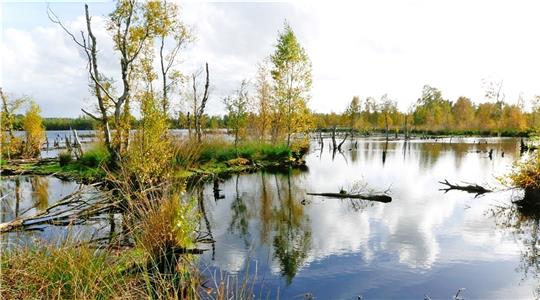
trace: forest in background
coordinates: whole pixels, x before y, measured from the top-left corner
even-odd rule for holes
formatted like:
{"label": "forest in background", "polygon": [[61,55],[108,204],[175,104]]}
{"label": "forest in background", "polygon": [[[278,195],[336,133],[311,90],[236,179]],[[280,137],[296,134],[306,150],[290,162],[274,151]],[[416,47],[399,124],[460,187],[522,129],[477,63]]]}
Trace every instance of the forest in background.
{"label": "forest in background", "polygon": [[[362,98],[355,95],[342,112],[316,113],[312,114],[310,130],[330,129],[337,126],[338,130],[353,130],[360,133],[383,132],[387,130],[391,133],[458,134],[492,135],[507,136],[527,136],[535,132],[540,125],[540,97],[536,96],[526,105],[525,100],[521,98],[514,104],[509,103],[492,88],[503,83],[490,83],[491,88],[486,89],[486,102],[474,102],[470,98],[463,96],[453,101],[445,99],[439,89],[427,85],[423,88],[421,97],[406,111],[398,109],[397,101],[392,99],[386,94],[379,98],[372,97]],[[260,116],[266,112],[262,111],[267,105],[258,85],[259,91],[252,97],[246,91],[247,102],[245,116],[245,131],[255,134],[265,121]],[[98,128],[99,122],[87,116],[82,116],[75,118],[56,117],[48,118],[43,118],[43,124],[46,130],[90,130]],[[202,115],[200,120],[202,128],[207,130],[224,129],[233,127],[231,113],[221,115]],[[171,129],[187,129],[194,125],[189,113],[184,111],[178,111],[167,119]],[[22,131],[24,116],[20,114],[15,116],[14,128]],[[131,125],[136,128],[139,122],[137,118],[131,116]],[[244,90],[251,88],[246,84]]]}

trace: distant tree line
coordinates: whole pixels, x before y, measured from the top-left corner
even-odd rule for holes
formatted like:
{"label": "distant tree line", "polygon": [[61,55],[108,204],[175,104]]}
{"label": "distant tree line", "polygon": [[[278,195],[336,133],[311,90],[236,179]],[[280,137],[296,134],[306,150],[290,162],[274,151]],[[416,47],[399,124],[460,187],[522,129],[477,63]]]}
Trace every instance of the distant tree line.
{"label": "distant tree line", "polygon": [[[82,116],[77,118],[59,117],[49,117],[43,118],[43,125],[46,130],[68,130],[72,129],[81,130],[91,130],[98,129],[100,123],[90,117]],[[202,129],[210,129],[227,128],[227,121],[228,117],[219,115],[213,116],[206,114],[202,115]],[[188,129],[184,113],[179,113],[179,118],[169,118],[170,128],[177,129]],[[18,114],[14,116],[13,126],[14,130],[23,130],[24,115]],[[140,121],[134,118],[130,122],[132,127],[136,127]]]}
{"label": "distant tree line", "polygon": [[486,92],[486,101],[477,104],[468,98],[463,96],[453,101],[444,98],[441,91],[434,87],[426,85],[423,89],[421,97],[406,111],[399,110],[396,101],[385,95],[379,98],[369,97],[362,99],[355,95],[343,113],[321,113],[315,114],[316,128],[330,128],[353,129],[361,132],[380,131],[392,133],[409,133],[413,132],[445,134],[471,134],[504,135],[509,136],[524,135],[537,130],[540,126],[540,97],[535,97],[530,103],[531,109],[526,111],[524,101],[521,97],[515,104],[507,103],[500,92],[500,88],[488,88]]}

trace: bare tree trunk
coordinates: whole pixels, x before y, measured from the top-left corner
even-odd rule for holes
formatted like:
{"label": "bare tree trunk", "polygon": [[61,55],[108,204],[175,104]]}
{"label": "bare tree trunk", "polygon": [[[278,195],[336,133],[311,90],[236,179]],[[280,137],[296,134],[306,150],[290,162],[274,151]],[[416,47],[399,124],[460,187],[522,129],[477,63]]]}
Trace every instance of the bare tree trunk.
{"label": "bare tree trunk", "polygon": [[[104,131],[105,139],[105,143],[112,156],[114,162],[119,162],[121,148],[129,142],[129,123],[123,124],[128,128],[122,128],[123,117],[128,117],[127,108],[131,92],[129,71],[131,70],[131,66],[143,48],[146,41],[150,34],[150,26],[144,26],[143,36],[138,40],[138,44],[134,45],[130,45],[129,40],[132,33],[133,20],[135,12],[135,1],[131,0],[126,2],[125,12],[124,16],[114,21],[112,26],[116,28],[115,45],[121,56],[120,62],[123,90],[120,97],[116,97],[111,94],[108,88],[104,87],[102,77],[98,70],[97,55],[97,43],[91,27],[91,18],[89,14],[88,5],[85,5],[85,12],[86,24],[88,35],[81,33],[81,39],[76,38],[61,22],[57,16],[49,9],[48,14],[51,21],[59,25],[87,55],[89,74],[92,84],[92,88],[98,101],[98,108],[101,116],[96,116],[82,108],[83,112],[94,119],[99,121]],[[113,122],[118,140],[114,142],[111,137],[111,132],[109,124],[109,114],[105,105],[106,100],[114,104]],[[124,141],[122,136],[124,133],[126,136]],[[127,133],[123,132],[122,129],[127,130]]]}
{"label": "bare tree trunk", "polygon": [[192,134],[192,122],[190,116],[190,112],[188,112],[187,115],[187,119],[188,133],[188,137],[191,138]]}
{"label": "bare tree trunk", "polygon": [[89,14],[88,5],[85,3],[85,12],[86,26],[88,33],[88,42],[83,33],[82,35],[82,42],[78,41],[73,34],[68,31],[54,14],[50,11],[49,17],[51,21],[61,26],[66,33],[72,37],[76,44],[83,48],[87,56],[88,64],[88,70],[90,78],[92,82],[92,87],[95,95],[98,101],[98,108],[101,116],[99,117],[83,109],[82,110],[83,112],[92,118],[100,122],[100,123],[104,132],[105,145],[112,154],[113,151],[111,135],[107,110],[104,103],[104,97],[102,93],[106,93],[106,98],[110,96],[107,91],[101,84],[101,77],[98,69],[97,54],[97,41],[95,36],[93,33],[91,25],[91,18]]}
{"label": "bare tree trunk", "polygon": [[209,95],[209,69],[208,64],[207,62],[205,66],[206,74],[206,78],[203,97],[201,100],[201,104],[198,110],[196,118],[196,128],[197,138],[198,142],[201,142],[202,138],[201,120],[203,115],[204,115],[204,111]]}
{"label": "bare tree trunk", "polygon": [[167,74],[168,68],[165,67],[163,49],[164,51],[164,40],[165,40],[164,36],[161,36],[160,55],[160,61],[162,80],[162,107],[163,113],[167,113],[169,105],[167,91],[168,93],[167,82]]}
{"label": "bare tree trunk", "polygon": [[333,126],[332,133],[332,142],[333,148],[331,149],[336,149],[336,142],[335,138],[336,130],[336,126]]}
{"label": "bare tree trunk", "polygon": [[78,151],[74,151],[75,153],[76,158],[79,159],[83,154],[82,145],[78,136],[77,131],[78,130],[72,129],[73,134],[74,138],[75,146],[76,144],[76,150]]}

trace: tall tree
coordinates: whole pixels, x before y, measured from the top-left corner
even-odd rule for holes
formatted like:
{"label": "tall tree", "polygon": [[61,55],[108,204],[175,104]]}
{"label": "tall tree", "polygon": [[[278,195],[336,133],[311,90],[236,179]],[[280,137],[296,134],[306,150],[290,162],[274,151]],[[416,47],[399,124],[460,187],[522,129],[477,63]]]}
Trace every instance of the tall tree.
{"label": "tall tree", "polygon": [[360,100],[359,96],[354,96],[349,105],[347,108],[345,113],[348,118],[349,122],[350,129],[354,129],[358,126],[357,125],[358,118],[361,112],[361,107]]}
{"label": "tall tree", "polygon": [[239,88],[235,92],[233,96],[229,96],[224,99],[225,106],[228,117],[228,126],[232,129],[234,136],[234,141],[235,149],[237,149],[238,142],[245,134],[247,123],[248,112],[250,104],[250,98],[248,92],[248,84],[246,80],[243,80]]}
{"label": "tall tree", "polygon": [[382,120],[383,126],[384,124],[386,138],[388,141],[389,135],[390,126],[393,126],[394,122],[396,118],[397,110],[397,106],[396,102],[389,98],[387,94],[384,94],[381,98],[380,104],[380,108]]}
{"label": "tall tree", "polygon": [[256,126],[257,136],[263,141],[269,132],[272,119],[271,110],[272,92],[272,88],[269,76],[267,67],[265,63],[261,63],[258,67],[256,79],[256,91],[257,111]]}
{"label": "tall tree", "polygon": [[290,145],[291,137],[294,134],[308,129],[310,125],[309,110],[307,105],[308,97],[312,82],[311,71],[311,63],[305,49],[301,47],[291,27],[286,22],[283,31],[279,33],[277,44],[273,55],[271,56],[272,68],[271,72],[274,83],[274,95],[284,118],[287,145]]}
{"label": "tall tree", "polygon": [[189,131],[191,136],[191,125],[192,123],[194,128],[196,137],[199,142],[202,140],[202,120],[206,106],[208,100],[210,95],[210,86],[209,67],[207,62],[205,65],[205,78],[204,85],[201,92],[201,86],[200,77],[202,74],[202,70],[192,74],[191,78],[192,88],[191,92],[186,94],[186,101],[191,111],[187,114]]}
{"label": "tall tree", "polygon": [[[178,57],[181,50],[188,44],[194,40],[194,36],[188,26],[182,22],[179,16],[179,5],[165,1],[153,1],[148,4],[152,9],[148,11],[154,13],[153,19],[156,19],[155,27],[155,31],[159,41],[159,51],[160,73],[162,83],[161,108],[166,115],[170,108],[170,93],[180,84],[184,77],[180,71],[174,68],[178,61]],[[173,44],[167,49],[167,41]]]}
{"label": "tall tree", "polygon": [[[118,52],[120,59],[120,92],[116,94],[112,79],[107,77],[99,71],[97,39],[92,30],[92,19],[89,12],[88,5],[85,5],[86,31],[78,37],[69,31],[51,9],[48,10],[50,20],[60,26],[85,53],[88,63],[88,70],[91,90],[97,99],[98,115],[83,109],[82,111],[94,119],[99,121],[104,132],[106,145],[115,161],[119,160],[122,152],[126,149],[129,141],[129,132],[131,120],[130,103],[132,99],[137,69],[136,65],[141,54],[153,47],[153,40],[157,37],[162,38],[163,44],[166,36],[173,35],[172,23],[178,25],[172,18],[176,16],[173,11],[174,6],[158,1],[139,2],[134,0],[118,0],[115,9],[107,18],[107,28],[113,41],[114,50]],[[162,70],[166,75],[174,63],[175,54],[167,57],[161,52],[163,61],[167,61]],[[183,45],[182,35],[176,42],[178,49]],[[111,128],[115,129],[113,138]],[[167,86],[166,80],[163,86]]]}
{"label": "tall tree", "polygon": [[457,123],[456,127],[461,130],[473,128],[476,124],[474,124],[475,118],[475,108],[472,102],[469,98],[461,96],[457,100],[454,104],[452,110],[455,119]]}

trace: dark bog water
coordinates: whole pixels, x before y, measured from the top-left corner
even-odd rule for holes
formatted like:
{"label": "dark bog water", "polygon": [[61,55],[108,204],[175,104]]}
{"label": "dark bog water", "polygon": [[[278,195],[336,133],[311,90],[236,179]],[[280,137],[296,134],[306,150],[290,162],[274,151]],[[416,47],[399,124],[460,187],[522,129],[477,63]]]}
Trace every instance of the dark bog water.
{"label": "dark bog water", "polygon": [[[317,299],[356,299],[360,294],[366,299],[394,298],[405,299],[423,299],[425,294],[435,299],[451,299],[459,288],[466,288],[461,295],[467,299],[483,298],[529,299],[537,296],[540,252],[538,218],[524,216],[511,205],[512,197],[520,197],[517,192],[505,191],[478,196],[460,191],[439,191],[443,186],[437,182],[446,179],[454,183],[471,182],[502,189],[496,178],[509,172],[514,161],[519,158],[519,139],[485,139],[471,138],[458,140],[397,142],[376,140],[359,140],[357,145],[345,143],[343,153],[330,153],[328,141],[322,151],[316,143],[307,157],[308,171],[293,171],[289,174],[258,173],[231,177],[220,185],[222,199],[215,199],[211,183],[205,186],[203,192],[206,215],[215,243],[215,250],[210,249],[204,254],[203,265],[211,271],[219,270],[237,274],[256,274],[255,294],[285,299],[304,298],[308,292]],[[376,191],[389,190],[393,200],[390,204],[309,196],[305,192],[337,192],[342,188],[349,191],[354,184]],[[487,154],[493,148],[492,160]]]}

